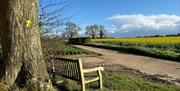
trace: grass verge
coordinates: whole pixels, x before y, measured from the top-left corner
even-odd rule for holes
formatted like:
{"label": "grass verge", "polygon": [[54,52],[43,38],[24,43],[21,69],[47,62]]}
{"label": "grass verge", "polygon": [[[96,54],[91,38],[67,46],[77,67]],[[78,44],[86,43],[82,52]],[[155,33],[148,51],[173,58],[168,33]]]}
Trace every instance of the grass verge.
{"label": "grass verge", "polygon": [[[103,91],[180,91],[180,86],[173,85],[169,84],[159,83],[144,79],[144,78],[132,76],[131,75],[117,72],[103,72]],[[64,85],[60,85],[60,89],[65,89],[61,91],[80,91],[80,84],[71,80],[68,80],[60,76],[57,76],[56,80],[65,80],[63,84]],[[98,83],[96,82],[94,82],[86,86],[87,90],[90,91],[98,91]]]}
{"label": "grass verge", "polygon": [[64,56],[71,55],[79,55],[84,54],[89,55],[87,54],[92,54],[92,52],[79,48],[77,48],[77,47],[66,44],[66,40],[62,39],[42,39],[41,45],[42,43],[42,48],[43,54],[45,58],[45,60],[49,60],[51,54],[52,55]]}
{"label": "grass verge", "polygon": [[114,50],[122,52],[136,54],[140,55],[153,57],[158,58],[164,59],[171,60],[179,62],[180,58],[180,53],[171,49],[166,48],[150,47],[142,46],[126,45],[119,45],[108,43],[89,43],[91,44],[87,44],[85,45],[92,46],[102,48]]}

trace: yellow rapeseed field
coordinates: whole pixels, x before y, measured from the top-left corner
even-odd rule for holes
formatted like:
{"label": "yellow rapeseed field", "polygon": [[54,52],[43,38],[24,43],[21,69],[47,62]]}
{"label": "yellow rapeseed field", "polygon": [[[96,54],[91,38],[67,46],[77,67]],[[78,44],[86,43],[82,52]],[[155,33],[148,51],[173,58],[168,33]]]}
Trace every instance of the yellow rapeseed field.
{"label": "yellow rapeseed field", "polygon": [[154,44],[175,44],[180,43],[180,37],[151,37],[147,38],[119,38],[105,39],[91,39],[92,42],[122,42],[135,43],[139,43]]}

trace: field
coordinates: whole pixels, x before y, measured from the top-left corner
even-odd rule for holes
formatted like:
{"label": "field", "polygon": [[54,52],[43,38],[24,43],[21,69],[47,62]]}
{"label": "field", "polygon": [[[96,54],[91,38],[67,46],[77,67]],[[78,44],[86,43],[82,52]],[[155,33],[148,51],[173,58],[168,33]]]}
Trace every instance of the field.
{"label": "field", "polygon": [[180,37],[151,37],[149,38],[126,38],[108,39],[92,39],[91,41],[91,45],[93,45],[99,47],[107,48],[112,49],[118,49],[120,51],[130,53],[142,55],[155,57],[159,58],[168,59],[176,61],[179,61],[180,59]]}
{"label": "field", "polygon": [[150,37],[148,38],[124,38],[110,39],[93,39],[90,41],[95,42],[118,42],[116,43],[121,42],[132,43],[136,43],[151,44],[176,44],[180,43],[180,37]]}

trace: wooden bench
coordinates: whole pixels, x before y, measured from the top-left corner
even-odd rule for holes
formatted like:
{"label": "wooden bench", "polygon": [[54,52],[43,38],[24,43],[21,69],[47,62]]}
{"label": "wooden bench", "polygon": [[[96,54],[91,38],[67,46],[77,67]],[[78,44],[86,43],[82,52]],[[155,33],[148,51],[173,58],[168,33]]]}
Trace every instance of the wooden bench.
{"label": "wooden bench", "polygon": [[[95,81],[98,81],[99,82],[99,86],[101,90],[102,88],[102,76],[101,71],[105,70],[104,69],[103,67],[98,67],[90,69],[83,69],[82,64],[82,63],[81,59],[70,59],[59,57],[52,56],[51,60],[54,64],[54,61],[58,61],[58,70],[57,70],[60,75],[62,75],[62,76],[70,79],[81,83],[81,87],[82,91],[85,91],[85,84]],[[55,68],[55,66],[53,66],[54,71],[56,71]],[[95,74],[90,74],[93,73]]]}

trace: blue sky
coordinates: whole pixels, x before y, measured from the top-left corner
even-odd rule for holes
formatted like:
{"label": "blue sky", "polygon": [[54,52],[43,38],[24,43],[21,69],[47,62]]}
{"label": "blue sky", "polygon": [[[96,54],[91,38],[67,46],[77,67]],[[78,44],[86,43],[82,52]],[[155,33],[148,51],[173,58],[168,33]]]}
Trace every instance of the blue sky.
{"label": "blue sky", "polygon": [[106,23],[106,18],[116,14],[142,14],[146,15],[157,14],[171,14],[180,15],[180,0],[70,0],[70,11],[74,12],[76,15],[74,18],[75,21],[82,23]]}
{"label": "blue sky", "polygon": [[[64,10],[66,11],[65,15],[63,15],[63,17],[72,16],[71,20],[81,27],[82,30],[80,32],[81,35],[84,35],[86,25],[99,24],[104,25],[106,29],[109,37],[135,37],[140,36],[155,35],[160,34],[158,35],[173,34],[180,33],[180,0],[44,0],[44,4],[48,4],[45,2],[50,2],[48,3],[59,1],[68,1],[69,5],[68,9]],[[52,9],[56,9],[58,7],[52,7]]]}
{"label": "blue sky", "polygon": [[[180,0],[69,0],[70,5],[69,10],[71,13],[76,15],[72,18],[72,22],[73,21],[82,27],[82,34],[85,26],[93,24],[100,24],[105,26],[108,31],[108,36],[115,37],[131,37],[147,35],[161,34],[176,33],[180,32]],[[146,25],[147,21],[150,21],[150,23],[154,23],[155,21],[155,24],[151,26]],[[129,29],[129,27],[124,30],[123,26],[131,26]],[[125,22],[130,20],[127,19],[135,20],[129,23]],[[166,31],[154,31],[157,30],[161,30],[163,29]],[[137,24],[136,21],[141,21]],[[159,25],[158,27],[155,25]],[[162,22],[167,22],[165,23]],[[129,30],[134,30],[132,31]]]}

